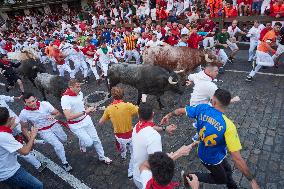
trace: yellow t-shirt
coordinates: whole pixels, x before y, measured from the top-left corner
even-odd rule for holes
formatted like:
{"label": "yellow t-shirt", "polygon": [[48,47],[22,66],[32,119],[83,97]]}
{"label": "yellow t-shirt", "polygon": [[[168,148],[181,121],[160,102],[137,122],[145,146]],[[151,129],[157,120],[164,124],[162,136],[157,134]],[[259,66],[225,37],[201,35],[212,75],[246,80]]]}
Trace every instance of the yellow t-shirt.
{"label": "yellow t-shirt", "polygon": [[120,103],[110,105],[106,108],[102,117],[104,121],[109,120],[111,120],[113,126],[114,132],[115,133],[124,133],[128,132],[132,130],[132,117],[138,114],[138,107],[134,105],[131,103],[120,102]]}
{"label": "yellow t-shirt", "polygon": [[229,152],[233,152],[241,150],[242,148],[239,137],[237,131],[236,127],[233,122],[224,115],[223,116],[223,117],[226,123],[226,130],[224,134],[227,148]]}

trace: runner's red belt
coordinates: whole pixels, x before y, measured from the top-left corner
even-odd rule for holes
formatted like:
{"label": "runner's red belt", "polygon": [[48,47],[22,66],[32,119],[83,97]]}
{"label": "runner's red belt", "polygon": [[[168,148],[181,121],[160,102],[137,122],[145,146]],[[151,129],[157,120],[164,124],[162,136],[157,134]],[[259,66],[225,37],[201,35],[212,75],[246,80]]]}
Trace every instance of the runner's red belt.
{"label": "runner's red belt", "polygon": [[123,133],[115,133],[115,135],[117,138],[126,139],[130,139],[132,136],[132,129],[131,131]]}
{"label": "runner's red belt", "polygon": [[65,122],[59,121],[57,119],[57,121],[48,126],[44,127],[40,129],[37,130],[40,131],[47,130],[51,128],[57,123],[58,123],[63,126],[68,128],[68,126]]}
{"label": "runner's red belt", "polygon": [[66,122],[69,124],[75,124],[80,122],[86,118],[87,114],[85,114],[85,115],[82,119],[74,121],[70,121],[70,120]]}

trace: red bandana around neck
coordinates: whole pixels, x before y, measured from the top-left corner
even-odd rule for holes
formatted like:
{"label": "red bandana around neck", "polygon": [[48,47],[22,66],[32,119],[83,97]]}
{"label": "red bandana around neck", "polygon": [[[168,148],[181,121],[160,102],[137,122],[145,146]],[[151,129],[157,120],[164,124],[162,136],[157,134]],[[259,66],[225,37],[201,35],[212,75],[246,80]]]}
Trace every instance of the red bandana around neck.
{"label": "red bandana around neck", "polygon": [[69,96],[76,96],[78,95],[69,88],[67,88],[65,92],[64,92],[62,96],[66,95]]}
{"label": "red bandana around neck", "polygon": [[114,100],[111,104],[113,105],[123,102],[123,100]]}
{"label": "red bandana around neck", "polygon": [[30,108],[32,107],[25,106],[24,109],[31,111],[39,110],[40,106],[40,101],[37,101],[36,103],[36,107],[34,108]]}
{"label": "red bandana around neck", "polygon": [[136,133],[137,133],[141,130],[149,126],[152,127],[156,126],[155,125],[155,123],[151,121],[139,121],[136,125]]}
{"label": "red bandana around neck", "polygon": [[204,71],[205,75],[206,75],[211,78],[212,81],[215,79],[213,78]]}
{"label": "red bandana around neck", "polygon": [[4,126],[0,126],[0,132],[4,132],[12,134],[12,129],[8,127]]}
{"label": "red bandana around neck", "polygon": [[157,183],[154,179],[153,176],[147,183],[146,188],[144,189],[173,189],[178,186],[179,186],[179,183],[175,182],[172,182],[170,183],[166,186],[162,186]]}

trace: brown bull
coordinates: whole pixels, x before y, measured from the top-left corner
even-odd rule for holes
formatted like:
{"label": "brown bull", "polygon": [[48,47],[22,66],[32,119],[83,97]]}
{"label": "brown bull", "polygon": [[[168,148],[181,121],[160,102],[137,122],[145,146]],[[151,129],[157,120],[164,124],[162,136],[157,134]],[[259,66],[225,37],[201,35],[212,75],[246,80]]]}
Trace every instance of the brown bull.
{"label": "brown bull", "polygon": [[170,71],[181,72],[185,74],[187,74],[193,71],[200,65],[202,65],[210,62],[219,66],[220,66],[220,64],[216,56],[212,53],[209,50],[205,51],[198,49],[194,49],[186,47],[161,46],[157,46],[155,47],[151,47],[145,50],[143,54],[143,63],[145,64],[149,64],[162,67]]}

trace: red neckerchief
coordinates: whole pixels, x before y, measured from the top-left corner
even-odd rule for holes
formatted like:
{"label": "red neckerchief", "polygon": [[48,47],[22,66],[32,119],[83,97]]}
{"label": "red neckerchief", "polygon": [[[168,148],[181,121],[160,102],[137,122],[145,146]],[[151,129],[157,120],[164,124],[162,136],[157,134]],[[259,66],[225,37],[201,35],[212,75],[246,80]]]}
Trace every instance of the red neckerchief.
{"label": "red neckerchief", "polygon": [[30,108],[32,107],[25,106],[24,109],[31,111],[39,110],[40,106],[40,101],[37,101],[36,103],[36,107],[34,108]]}
{"label": "red neckerchief", "polygon": [[154,125],[156,124],[151,121],[139,121],[136,125],[136,133],[137,133],[141,130],[149,126],[152,127],[156,126]]}
{"label": "red neckerchief", "polygon": [[206,75],[211,78],[212,81],[215,79],[213,78],[204,71],[205,75]]}
{"label": "red neckerchief", "polygon": [[234,29],[235,30],[237,26],[232,26],[232,30],[234,33]]}
{"label": "red neckerchief", "polygon": [[114,100],[111,104],[113,105],[123,102],[123,100]]}
{"label": "red neckerchief", "polygon": [[65,92],[64,92],[62,96],[66,95],[69,96],[76,96],[78,95],[69,88],[67,88]]}
{"label": "red neckerchief", "polygon": [[147,183],[146,188],[144,189],[173,189],[178,186],[179,186],[179,183],[177,182],[172,182],[165,186],[162,186],[157,183],[154,179],[153,176]]}
{"label": "red neckerchief", "polygon": [[3,65],[8,66],[10,66],[10,64],[8,60],[1,60],[1,63],[3,63]]}
{"label": "red neckerchief", "polygon": [[0,132],[4,132],[12,134],[12,129],[8,127],[4,126],[0,126]]}

